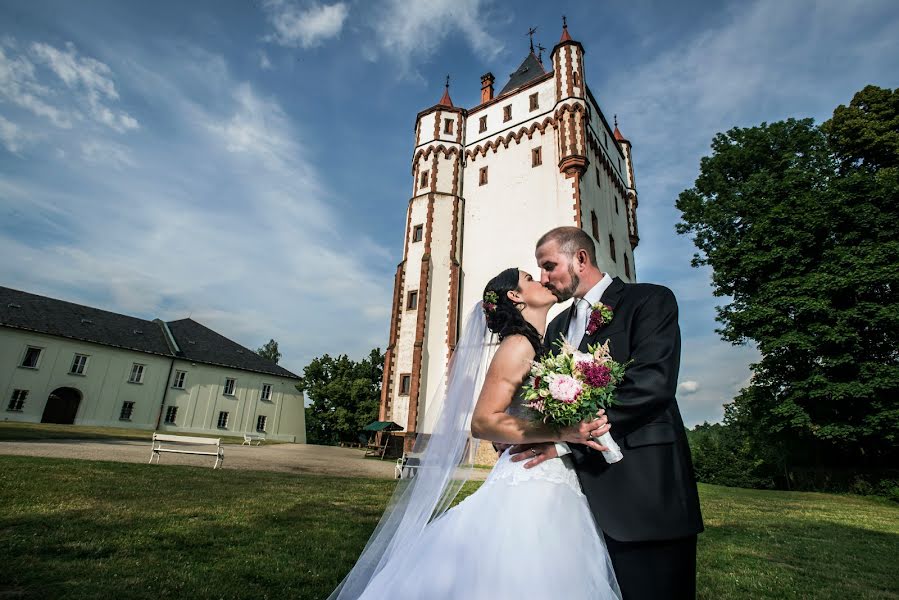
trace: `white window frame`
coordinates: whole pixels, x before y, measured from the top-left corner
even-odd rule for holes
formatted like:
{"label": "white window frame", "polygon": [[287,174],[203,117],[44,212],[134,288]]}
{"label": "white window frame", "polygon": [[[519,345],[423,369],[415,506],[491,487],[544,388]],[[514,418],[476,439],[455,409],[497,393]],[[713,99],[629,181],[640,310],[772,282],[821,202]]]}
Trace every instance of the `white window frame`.
{"label": "white window frame", "polygon": [[[76,353],[73,358],[69,373],[73,375],[85,375],[86,368],[88,361],[89,355],[87,355]],[[84,360],[79,362],[79,359],[83,359]]]}
{"label": "white window frame", "polygon": [[[130,421],[134,411],[135,401],[123,401],[120,411],[119,421]],[[125,414],[127,408],[127,417]]]}
{"label": "white window frame", "polygon": [[[223,390],[223,395],[228,396],[234,396],[236,388],[236,378],[227,378]],[[229,382],[230,384],[230,391],[229,388]]]}
{"label": "white window frame", "polygon": [[[262,386],[261,395],[260,397],[261,401],[272,402],[271,395],[272,397],[272,384],[263,383]],[[268,391],[268,394],[265,392]]]}
{"label": "white window frame", "polygon": [[267,424],[267,415],[257,415],[256,430],[258,432],[265,432]]}
{"label": "white window frame", "polygon": [[177,370],[176,369],[171,388],[178,389],[184,389],[184,385],[186,377],[187,371]]}
{"label": "white window frame", "polygon": [[171,405],[167,407],[166,414],[164,419],[164,423],[167,424],[175,425],[176,423],[178,408],[178,406]]}
{"label": "white window frame", "polygon": [[219,411],[217,423],[217,428],[222,429],[227,429],[228,422],[230,414],[228,411]]}
{"label": "white window frame", "polygon": [[22,412],[24,404],[28,397],[29,390],[21,389],[14,389],[6,410],[9,412]]}
{"label": "white window frame", "polygon": [[[40,368],[41,359],[43,356],[43,352],[44,348],[40,347],[32,346],[27,346],[19,365],[21,368],[36,369]],[[33,365],[29,365],[25,364],[31,350],[37,351],[37,356],[35,360]]]}
{"label": "white window frame", "polygon": [[144,380],[145,369],[146,365],[139,363],[133,363],[130,374],[129,373],[128,383],[138,384],[142,384]]}

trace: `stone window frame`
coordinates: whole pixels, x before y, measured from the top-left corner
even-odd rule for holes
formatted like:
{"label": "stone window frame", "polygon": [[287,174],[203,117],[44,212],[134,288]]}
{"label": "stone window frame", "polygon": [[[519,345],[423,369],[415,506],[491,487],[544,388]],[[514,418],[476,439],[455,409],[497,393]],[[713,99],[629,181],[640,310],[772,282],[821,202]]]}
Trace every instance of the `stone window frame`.
{"label": "stone window frame", "polygon": [[479,133],[483,133],[483,132],[487,131],[487,115],[485,115],[480,117],[479,122]]}
{"label": "stone window frame", "polygon": [[534,93],[529,96],[529,101],[530,111],[534,111],[539,109],[539,104],[538,93]]}
{"label": "stone window frame", "polygon": [[449,118],[444,118],[444,134],[450,135],[454,135],[454,125],[455,119]]}
{"label": "stone window frame", "polygon": [[422,224],[413,225],[412,242],[413,243],[421,242],[423,239],[423,231],[424,225]]}
{"label": "stone window frame", "polygon": [[409,311],[413,310],[417,310],[418,306],[418,290],[411,290],[407,292],[406,306],[406,310]]}
{"label": "stone window frame", "polygon": [[485,166],[480,168],[479,173],[479,186],[487,185],[488,181],[488,168],[489,167]]}
{"label": "stone window frame", "polygon": [[591,223],[593,236],[597,243],[599,242],[599,231],[598,218],[595,211],[591,210]]}
{"label": "stone window frame", "polygon": [[420,172],[419,179],[419,189],[423,189],[428,187],[429,183],[429,170],[425,170]]}
{"label": "stone window frame", "polygon": [[532,167],[542,166],[542,145],[532,149]]}
{"label": "stone window frame", "polygon": [[411,373],[401,373],[399,377],[399,381],[398,396],[409,396],[411,391]]}
{"label": "stone window frame", "polygon": [[615,245],[615,240],[613,234],[609,233],[609,237],[610,255],[613,262],[617,262],[616,252]]}
{"label": "stone window frame", "polygon": [[507,105],[503,106],[503,122],[507,122],[512,120],[512,104]]}

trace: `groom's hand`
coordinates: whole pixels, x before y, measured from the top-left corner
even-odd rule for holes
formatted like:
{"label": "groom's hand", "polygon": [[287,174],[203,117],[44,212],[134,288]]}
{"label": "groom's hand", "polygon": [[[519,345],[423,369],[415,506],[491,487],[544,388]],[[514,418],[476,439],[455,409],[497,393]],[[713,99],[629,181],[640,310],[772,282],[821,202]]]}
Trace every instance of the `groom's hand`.
{"label": "groom's hand", "polygon": [[524,464],[524,468],[532,468],[549,459],[557,458],[558,454],[554,443],[550,442],[530,444],[521,444],[513,446],[509,451],[512,462],[520,462],[528,459],[528,462]]}

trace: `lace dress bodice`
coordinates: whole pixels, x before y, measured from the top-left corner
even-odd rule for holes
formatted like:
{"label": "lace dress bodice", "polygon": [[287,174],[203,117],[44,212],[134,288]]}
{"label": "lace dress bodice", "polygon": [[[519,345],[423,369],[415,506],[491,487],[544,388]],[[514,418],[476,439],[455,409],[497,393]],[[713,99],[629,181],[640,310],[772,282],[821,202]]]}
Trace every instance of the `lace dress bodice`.
{"label": "lace dress bodice", "polygon": [[[516,485],[532,479],[544,480],[554,483],[565,485],[582,495],[581,488],[576,474],[570,462],[570,456],[547,460],[532,468],[526,469],[523,465],[528,461],[512,462],[507,450],[502,453],[487,479],[485,485],[495,484]],[[506,412],[514,417],[528,420],[533,418],[533,411],[525,406],[525,401],[520,391],[515,396]]]}

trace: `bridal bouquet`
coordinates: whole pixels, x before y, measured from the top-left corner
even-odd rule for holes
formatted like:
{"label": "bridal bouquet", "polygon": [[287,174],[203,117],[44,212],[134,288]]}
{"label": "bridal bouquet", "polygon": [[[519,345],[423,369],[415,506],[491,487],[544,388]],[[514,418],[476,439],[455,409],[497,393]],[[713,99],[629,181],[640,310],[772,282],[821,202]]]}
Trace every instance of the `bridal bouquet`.
{"label": "bridal bouquet", "polygon": [[[559,343],[560,351],[555,355],[546,355],[542,359],[533,361],[528,381],[523,386],[525,405],[542,415],[542,422],[558,427],[569,426],[595,418],[598,410],[607,408],[615,403],[614,392],[617,384],[623,379],[626,366],[612,359],[609,350],[609,342],[588,347],[589,353],[580,352],[563,338]],[[609,449],[602,454],[608,463],[618,462],[623,456],[618,445],[607,432],[595,440]]]}

